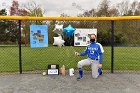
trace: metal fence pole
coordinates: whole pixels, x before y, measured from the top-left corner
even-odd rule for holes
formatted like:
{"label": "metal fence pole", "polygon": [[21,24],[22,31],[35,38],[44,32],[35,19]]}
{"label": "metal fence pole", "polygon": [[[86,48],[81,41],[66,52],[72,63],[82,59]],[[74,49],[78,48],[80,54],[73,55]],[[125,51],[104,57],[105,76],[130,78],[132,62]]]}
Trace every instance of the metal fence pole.
{"label": "metal fence pole", "polygon": [[19,48],[19,71],[21,75],[22,73],[22,59],[21,46],[21,20],[18,21],[18,27],[19,25],[18,30],[19,36],[18,40]]}
{"label": "metal fence pole", "polygon": [[114,32],[115,22],[113,21],[111,21],[111,27],[112,31],[111,42],[111,73],[114,73]]}

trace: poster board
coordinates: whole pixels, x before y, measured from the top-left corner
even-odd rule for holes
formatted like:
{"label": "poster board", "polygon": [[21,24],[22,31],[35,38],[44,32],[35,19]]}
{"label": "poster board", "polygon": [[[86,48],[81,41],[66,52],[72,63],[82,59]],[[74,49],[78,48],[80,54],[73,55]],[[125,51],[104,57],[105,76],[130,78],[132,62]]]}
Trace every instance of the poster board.
{"label": "poster board", "polygon": [[75,30],[74,35],[74,46],[87,46],[90,42],[90,36],[89,38],[90,34],[95,34],[97,37],[97,29],[93,28],[95,29],[85,29],[79,28]]}
{"label": "poster board", "polygon": [[48,26],[46,25],[30,25],[30,46],[31,48],[35,48],[48,47]]}

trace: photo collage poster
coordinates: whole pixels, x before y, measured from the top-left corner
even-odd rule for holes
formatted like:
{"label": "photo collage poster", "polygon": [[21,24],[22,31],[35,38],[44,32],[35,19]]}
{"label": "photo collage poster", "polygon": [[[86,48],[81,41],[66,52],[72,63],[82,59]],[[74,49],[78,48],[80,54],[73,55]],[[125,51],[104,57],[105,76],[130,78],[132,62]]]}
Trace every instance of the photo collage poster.
{"label": "photo collage poster", "polygon": [[95,34],[97,37],[97,29],[93,28],[95,29],[84,29],[80,28],[82,29],[79,28],[75,30],[74,35],[74,46],[88,46],[86,45],[90,44],[90,36],[91,34]]}
{"label": "photo collage poster", "polygon": [[30,25],[30,47],[33,48],[37,48],[48,47],[48,26],[46,25]]}

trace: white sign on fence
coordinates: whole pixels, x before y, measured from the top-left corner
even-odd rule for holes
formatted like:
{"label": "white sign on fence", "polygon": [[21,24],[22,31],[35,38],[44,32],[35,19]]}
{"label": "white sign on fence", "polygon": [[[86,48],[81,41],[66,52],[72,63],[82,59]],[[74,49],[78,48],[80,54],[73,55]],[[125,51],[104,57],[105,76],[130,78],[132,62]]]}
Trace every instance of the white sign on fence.
{"label": "white sign on fence", "polygon": [[95,34],[97,37],[97,29],[93,28],[95,29],[84,29],[80,28],[82,29],[79,28],[75,30],[74,35],[74,46],[87,46],[90,42],[90,37],[89,39],[90,34]]}

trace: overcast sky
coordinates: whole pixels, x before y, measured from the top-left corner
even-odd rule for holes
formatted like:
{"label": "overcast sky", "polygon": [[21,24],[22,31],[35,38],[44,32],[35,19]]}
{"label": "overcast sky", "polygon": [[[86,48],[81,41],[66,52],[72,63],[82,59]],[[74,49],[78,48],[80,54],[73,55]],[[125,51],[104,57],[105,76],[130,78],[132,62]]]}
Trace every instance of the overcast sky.
{"label": "overcast sky", "polygon": [[[22,6],[26,4],[28,2],[34,1],[44,9],[46,10],[46,11],[45,15],[48,16],[60,16],[60,14],[64,13],[69,15],[70,16],[75,16],[79,14],[85,12],[83,11],[89,10],[93,8],[97,9],[97,7],[101,1],[104,1],[102,0],[15,0],[19,2],[20,6]],[[0,0],[0,9],[5,8],[9,8],[9,6],[11,6],[13,0]],[[114,5],[120,2],[125,1],[125,0],[124,0],[109,0],[111,1],[110,4],[116,6]],[[127,1],[131,2],[135,1],[139,1],[140,3],[140,0],[127,0]]]}

